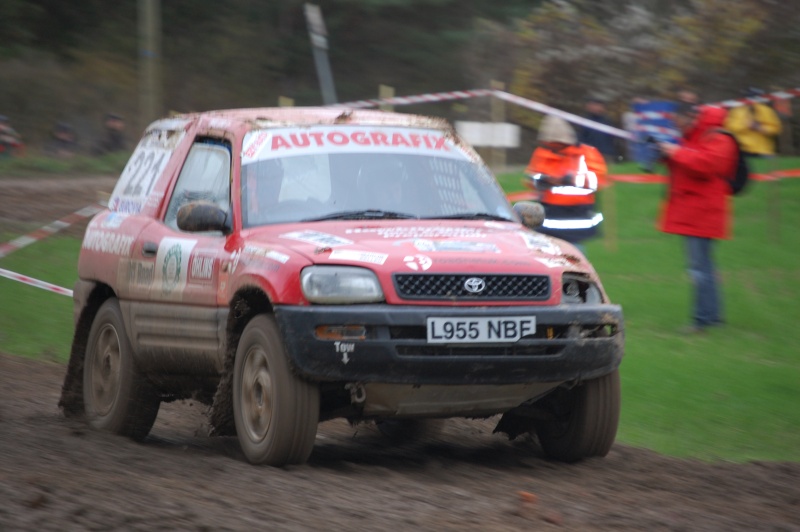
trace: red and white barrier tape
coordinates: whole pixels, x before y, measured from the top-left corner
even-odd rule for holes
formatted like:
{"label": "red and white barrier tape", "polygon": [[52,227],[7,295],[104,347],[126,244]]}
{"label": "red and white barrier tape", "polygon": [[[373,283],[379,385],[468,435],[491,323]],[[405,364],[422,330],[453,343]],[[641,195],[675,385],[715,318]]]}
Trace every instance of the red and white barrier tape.
{"label": "red and white barrier tape", "polygon": [[333,107],[362,108],[376,107],[382,104],[403,105],[434,102],[485,96],[493,96],[520,106],[546,114],[558,116],[570,122],[611,134],[624,139],[633,140],[632,133],[610,126],[592,121],[574,114],[570,113],[524,98],[502,91],[487,89],[471,90],[426,94],[410,96],[358,101],[333,105]]}
{"label": "red and white barrier tape", "polygon": [[[571,113],[564,112],[549,106],[508,93],[501,91],[489,89],[474,89],[470,90],[434,93],[378,99],[362,100],[331,105],[333,107],[356,108],[366,108],[377,107],[384,104],[395,105],[405,105],[437,102],[487,96],[493,96],[526,108],[547,114],[558,116],[570,122],[613,135],[628,140],[635,140],[634,136],[629,132],[610,126],[592,121]],[[788,99],[800,96],[800,88],[772,92],[759,97],[735,99],[707,104],[725,107],[734,107],[758,102],[763,103],[781,99]],[[673,129],[654,126],[641,126],[639,130],[652,133],[662,133],[674,136],[680,136],[679,132]],[[672,118],[672,113],[650,111],[636,114],[638,117],[651,119],[666,118]]]}
{"label": "red and white barrier tape", "polygon": [[79,221],[92,216],[101,211],[103,207],[96,205],[90,205],[72,213],[58,220],[52,222],[32,232],[0,245],[0,259],[15,251],[20,249],[60,231]]}
{"label": "red and white barrier tape", "polygon": [[0,276],[3,277],[52,292],[67,296],[72,297],[73,291],[62,287],[23,275],[1,268],[0,269]]}
{"label": "red and white barrier tape", "polygon": [[560,117],[570,122],[574,123],[600,131],[625,139],[633,140],[633,134],[624,130],[589,120],[574,114],[570,113],[524,98],[506,92],[494,90],[493,96],[517,105],[546,114]]}
{"label": "red and white barrier tape", "polygon": [[472,98],[492,95],[496,91],[489,89],[476,89],[474,90],[456,91],[424,94],[418,95],[377,99],[363,100],[332,105],[332,107],[363,108],[377,107],[380,105],[405,105],[437,102]]}

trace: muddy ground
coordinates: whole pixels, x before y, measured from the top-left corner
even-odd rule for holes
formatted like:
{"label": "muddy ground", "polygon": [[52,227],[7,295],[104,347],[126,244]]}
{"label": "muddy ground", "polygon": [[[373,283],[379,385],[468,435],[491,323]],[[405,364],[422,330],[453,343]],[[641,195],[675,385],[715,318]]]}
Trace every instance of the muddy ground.
{"label": "muddy ground", "polygon": [[[57,407],[65,366],[0,354],[0,530],[444,530],[800,530],[800,463],[711,464],[672,458],[617,444],[607,457],[569,466],[544,460],[535,440],[512,441],[491,432],[497,420],[449,420],[439,438],[408,447],[391,446],[369,425],[353,427],[341,419],[322,423],[309,464],[281,469],[251,466],[244,461],[235,438],[209,438],[202,405],[184,401],[163,405],[151,435],[141,444],[86,428],[80,421],[64,419]],[[97,191],[110,192],[113,178],[23,181],[0,179],[0,226],[33,227],[55,220],[96,200]],[[80,225],[68,231],[80,233]]]}

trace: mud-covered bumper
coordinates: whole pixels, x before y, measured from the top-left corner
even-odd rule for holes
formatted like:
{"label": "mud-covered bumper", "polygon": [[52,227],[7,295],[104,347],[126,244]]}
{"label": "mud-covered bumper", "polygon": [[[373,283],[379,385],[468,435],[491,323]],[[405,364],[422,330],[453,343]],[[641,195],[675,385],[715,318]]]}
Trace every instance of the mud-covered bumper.
{"label": "mud-covered bumper", "polygon": [[[275,315],[282,332],[288,354],[297,372],[307,378],[320,381],[373,382],[412,384],[503,384],[557,382],[591,379],[610,373],[620,365],[624,349],[624,325],[622,311],[618,305],[561,305],[553,307],[402,307],[386,305],[324,306],[276,306]],[[477,316],[506,317],[535,316],[535,333],[513,342],[493,343],[428,343],[427,324],[429,317],[468,318]],[[364,338],[321,338],[319,333],[347,326],[346,332],[363,331]]]}

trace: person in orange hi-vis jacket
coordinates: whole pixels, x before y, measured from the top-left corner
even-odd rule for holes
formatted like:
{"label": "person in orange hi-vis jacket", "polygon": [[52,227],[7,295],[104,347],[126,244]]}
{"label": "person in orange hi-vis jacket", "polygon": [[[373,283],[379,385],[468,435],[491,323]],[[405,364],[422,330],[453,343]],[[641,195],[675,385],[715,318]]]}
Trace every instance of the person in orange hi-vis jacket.
{"label": "person in orange hi-vis jacket", "polygon": [[537,193],[537,200],[545,207],[545,221],[538,231],[570,242],[583,250],[581,242],[596,235],[603,218],[602,214],[596,211],[596,192],[599,187],[605,185],[607,173],[606,163],[601,153],[592,146],[578,143],[575,132],[571,125],[563,119],[549,114],[543,119],[539,129],[538,140],[539,145],[534,151],[525,172],[530,178],[525,184]]}

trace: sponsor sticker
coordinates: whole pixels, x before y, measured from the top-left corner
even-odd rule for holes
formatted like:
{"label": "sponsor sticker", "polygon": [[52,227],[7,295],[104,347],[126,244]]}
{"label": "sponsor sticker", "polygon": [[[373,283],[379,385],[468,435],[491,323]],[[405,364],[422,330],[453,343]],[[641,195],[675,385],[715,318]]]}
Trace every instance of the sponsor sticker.
{"label": "sponsor sticker", "polygon": [[195,254],[190,257],[190,262],[189,271],[191,280],[200,281],[209,281],[212,279],[213,275],[214,264],[215,258],[211,256],[198,254]]}
{"label": "sponsor sticker", "polygon": [[280,237],[304,242],[323,247],[331,247],[354,244],[351,240],[334,235],[311,230],[304,231],[297,231],[284,234]]}
{"label": "sponsor sticker", "polygon": [[127,219],[128,215],[117,212],[110,212],[100,221],[100,227],[108,229],[116,229],[120,227],[125,219]]}
{"label": "sponsor sticker", "polygon": [[547,258],[536,258],[535,260],[548,267],[549,268],[558,268],[563,267],[570,266],[570,263],[566,259],[557,257]]}
{"label": "sponsor sticker", "polygon": [[419,254],[404,257],[404,262],[409,269],[416,271],[423,271],[428,270],[431,266],[433,262],[431,258],[425,255]]}
{"label": "sponsor sticker", "polygon": [[256,159],[261,150],[270,136],[270,134],[262,131],[253,136],[248,135],[245,144],[242,156],[244,160],[252,160]]}
{"label": "sponsor sticker", "polygon": [[518,234],[524,239],[526,246],[530,249],[534,249],[547,254],[556,255],[561,255],[562,251],[560,247],[554,244],[553,240],[548,237],[543,235],[520,231]]}
{"label": "sponsor sticker", "polygon": [[155,265],[153,262],[139,261],[130,261],[128,267],[128,284],[132,287],[148,287],[153,283],[155,272]]}
{"label": "sponsor sticker", "polygon": [[465,241],[443,240],[414,239],[414,245],[417,250],[425,252],[455,252],[478,253],[500,253],[499,248],[494,244],[483,242]]}
{"label": "sponsor sticker", "polygon": [[114,255],[125,256],[129,255],[131,247],[134,241],[134,237],[110,231],[95,229],[88,229],[83,240],[82,247],[85,249]]}
{"label": "sponsor sticker", "polygon": [[237,269],[242,255],[245,248],[240,250],[236,250],[231,253],[230,260],[229,273],[233,274]]}
{"label": "sponsor sticker", "polygon": [[243,249],[244,252],[251,255],[259,257],[264,257],[277,262],[284,264],[290,259],[289,255],[267,248],[251,245],[246,245]]}
{"label": "sponsor sticker", "polygon": [[289,256],[283,253],[272,250],[263,247],[251,245],[246,245],[241,252],[236,252],[232,272],[234,272],[242,254],[245,254],[252,257],[269,259],[269,262],[263,262],[258,266],[262,270],[272,272],[278,271],[281,264],[285,264],[289,260]]}
{"label": "sponsor sticker", "polygon": [[389,256],[383,253],[361,251],[355,250],[333,250],[330,255],[330,259],[357,262],[361,262],[379,265],[383,265]]}
{"label": "sponsor sticker", "polygon": [[277,251],[271,250],[266,253],[265,257],[278,262],[284,264],[290,259],[289,255]]}
{"label": "sponsor sticker", "polygon": [[244,162],[277,157],[327,153],[355,153],[373,151],[388,153],[432,153],[439,157],[461,158],[465,156],[442,130],[396,127],[342,126],[321,126],[312,128],[288,128],[249,132],[245,138],[242,156]]}
{"label": "sponsor sticker", "polygon": [[163,238],[159,245],[155,266],[154,297],[160,297],[168,299],[180,299],[187,282],[191,253],[197,242],[196,240],[176,238]]}
{"label": "sponsor sticker", "polygon": [[373,235],[387,239],[396,239],[413,240],[419,238],[427,238],[431,239],[442,238],[486,238],[490,234],[479,227],[440,226],[432,225],[430,226],[408,226],[386,227],[363,227],[346,230],[346,234],[358,234]]}

